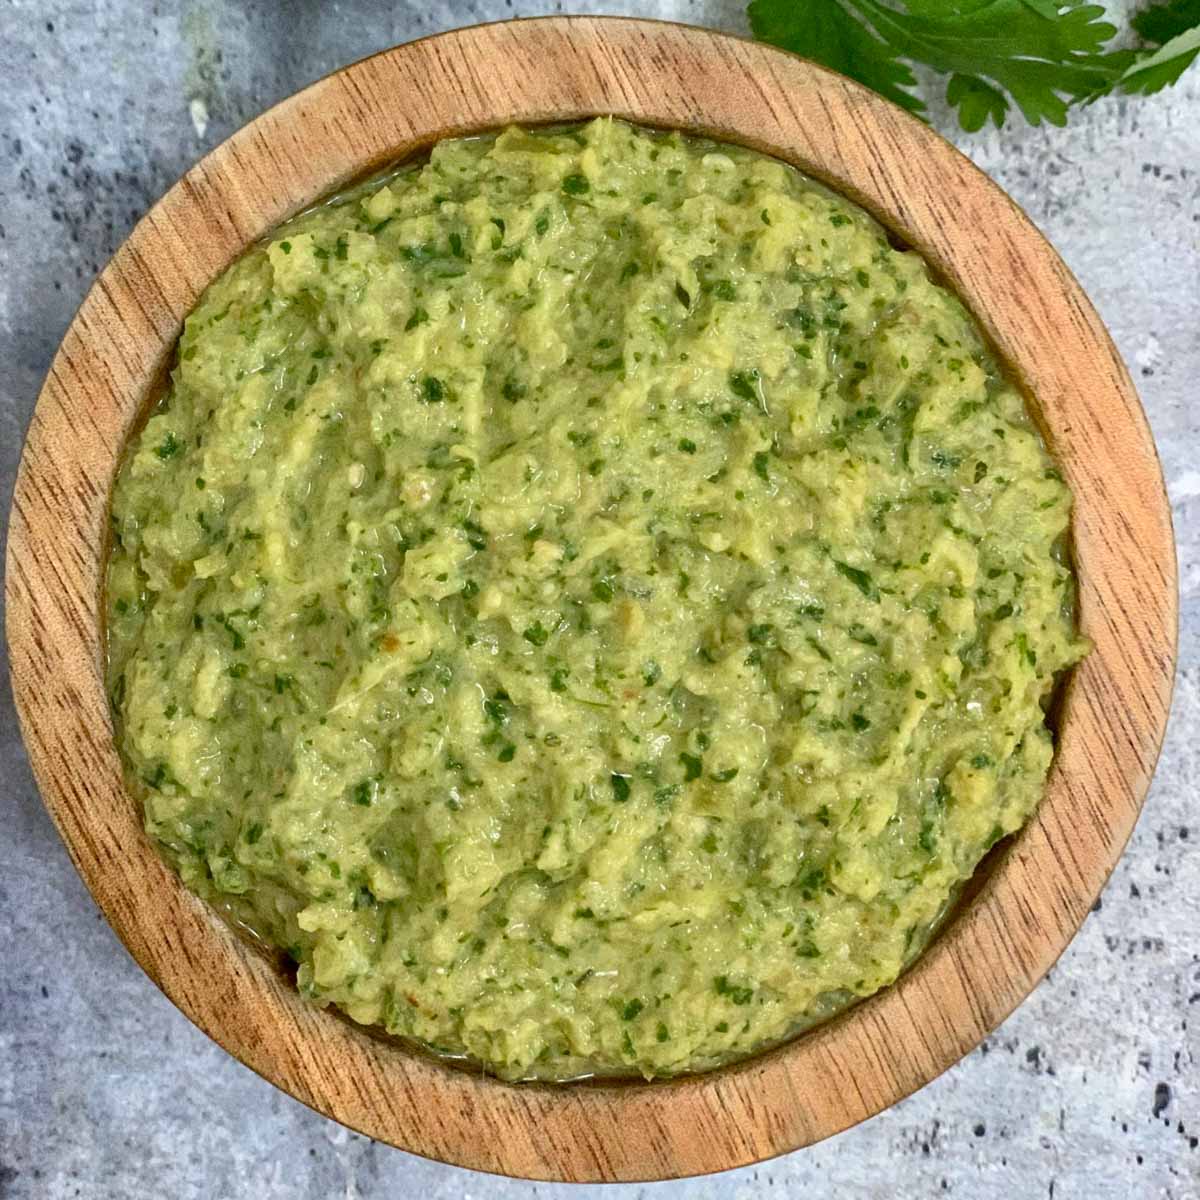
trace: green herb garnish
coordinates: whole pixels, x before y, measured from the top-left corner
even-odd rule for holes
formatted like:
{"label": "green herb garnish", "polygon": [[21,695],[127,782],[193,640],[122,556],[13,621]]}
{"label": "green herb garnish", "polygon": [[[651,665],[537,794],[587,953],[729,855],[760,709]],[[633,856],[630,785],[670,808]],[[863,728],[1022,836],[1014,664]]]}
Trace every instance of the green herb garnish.
{"label": "green herb garnish", "polygon": [[1175,82],[1200,53],[1200,14],[1194,0],[1171,0],[1138,13],[1131,23],[1145,44],[1136,50],[1110,49],[1117,27],[1106,20],[1102,6],[1070,0],[795,0],[753,0],[747,11],[755,36],[853,77],[914,114],[926,112],[911,65],[918,65],[947,77],[945,97],[965,131],[977,131],[990,121],[1001,127],[1014,103],[1030,124],[1065,125],[1069,109],[1110,93],[1151,94]]}
{"label": "green herb garnish", "polygon": [[726,975],[721,975],[714,978],[714,987],[717,994],[727,998],[734,1004],[740,1006],[748,1004],[753,997],[754,991],[750,986],[732,984]]}

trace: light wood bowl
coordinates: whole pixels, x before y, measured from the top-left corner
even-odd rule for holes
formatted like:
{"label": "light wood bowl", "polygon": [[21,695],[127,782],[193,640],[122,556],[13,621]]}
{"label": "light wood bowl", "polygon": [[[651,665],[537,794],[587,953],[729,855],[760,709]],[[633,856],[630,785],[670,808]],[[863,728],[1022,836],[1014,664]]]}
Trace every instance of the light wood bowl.
{"label": "light wood bowl", "polygon": [[[376,1139],[461,1166],[545,1180],[648,1180],[722,1170],[807,1145],[867,1118],[928,1082],[972,1048],[1028,994],[1076,932],[1117,860],[1138,814],[1163,737],[1174,673],[1177,609],[1174,543],[1159,462],[1132,383],[1095,311],[1058,256],[1011,200],[938,135],[859,85],[765,46],[692,28],[621,19],[551,18],[470,28],[395,48],[337,72],[262,115],[201,161],[153,207],[100,275],[63,340],[36,406],[14,493],[7,561],[7,623],[15,696],[29,755],[47,806],[84,881],[134,958],[189,1018],[241,1061],[309,1106]],[[250,244],[297,210],[364,173],[421,151],[438,139],[511,123],[573,120],[599,114],[707,133],[778,155],[846,193],[922,254],[974,311],[1029,398],[1076,497],[1074,532],[1082,627],[1096,647],[1071,678],[1058,711],[1059,745],[1044,801],[1030,825],[988,859],[950,925],[902,980],[832,1022],[774,1051],[716,1072],[670,1082],[514,1086],[437,1063],[307,1004],[275,967],[183,888],[142,831],[139,807],[123,786],[103,684],[100,603],[109,491],[125,439],[161,383],[184,319],[205,286]]]}

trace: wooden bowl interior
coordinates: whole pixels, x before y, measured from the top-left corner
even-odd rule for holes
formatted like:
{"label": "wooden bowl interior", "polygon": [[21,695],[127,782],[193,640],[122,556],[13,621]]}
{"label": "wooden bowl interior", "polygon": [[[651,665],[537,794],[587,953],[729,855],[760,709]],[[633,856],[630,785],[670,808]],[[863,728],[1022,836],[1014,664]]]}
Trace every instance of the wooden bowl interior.
{"label": "wooden bowl interior", "polygon": [[[535,1178],[581,1180],[660,1179],[723,1169],[810,1144],[871,1115],[929,1081],[976,1044],[1025,997],[1069,941],[1102,887],[1134,824],[1165,728],[1175,657],[1176,593],[1170,516],[1154,446],[1130,379],[1092,307],[1055,253],[1003,192],[927,128],[857,85],[780,51],[697,29],[624,19],[550,18],[470,28],[390,50],[330,76],[258,118],[194,167],[145,217],[96,282],[63,341],[35,410],[14,496],[8,553],[7,616],[15,696],[35,775],[72,858],[112,925],[145,971],[193,1021],[254,1070],[314,1108],[377,1139],[459,1165]],[[123,787],[102,680],[101,594],[111,486],[124,444],[161,392],[181,324],[205,286],[252,242],[311,202],[449,137],[506,125],[573,121],[602,113],[740,143],[790,162],[864,206],[964,299],[1025,394],[1077,498],[1074,536],[1081,624],[1096,648],[1062,689],[1054,710],[1060,741],[1045,800],[1030,825],[989,854],[934,943],[898,983],[801,1038],[718,1072],[651,1084],[599,1081],[586,1086],[510,1085],[433,1060],[303,1002],[274,957],[246,942],[182,887],[141,833],[139,809]]]}

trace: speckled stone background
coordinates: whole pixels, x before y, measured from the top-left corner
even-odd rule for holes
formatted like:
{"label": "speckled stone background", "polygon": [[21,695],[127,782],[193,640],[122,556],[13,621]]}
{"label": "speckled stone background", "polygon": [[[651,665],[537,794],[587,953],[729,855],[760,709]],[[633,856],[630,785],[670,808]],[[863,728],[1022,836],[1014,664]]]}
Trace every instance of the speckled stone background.
{"label": "speckled stone background", "polygon": [[[992,1038],[945,1076],[891,1111],[821,1146],[754,1168],[685,1183],[605,1189],[605,1200],[730,1200],[767,1194],[885,1200],[932,1197],[1079,1200],[1200,1200],[1200,818],[1194,798],[1200,757],[1200,415],[1200,66],[1177,89],[1148,101],[1105,101],[1078,115],[1068,130],[1013,128],[957,141],[1022,203],[1060,249],[1099,307],[1138,381],[1162,453],[1179,535],[1182,611],[1180,674],[1170,735],[1142,820],[1102,900],[1052,974]],[[77,877],[34,791],[6,686],[0,696],[0,1199],[71,1197],[338,1200],[372,1196],[514,1200],[599,1194],[600,1190],[522,1184],[429,1163],[354,1135],[293,1102],[228,1057],[173,1009],[120,947]],[[5,513],[25,427],[56,344],[93,277],[141,214],[196,157],[271,103],[335,67],[386,46],[454,25],[563,8],[549,3],[376,0],[196,0],[178,5],[137,0],[0,0],[0,477]],[[660,0],[639,4],[568,4],[571,11],[622,11],[745,30],[739,0]]]}

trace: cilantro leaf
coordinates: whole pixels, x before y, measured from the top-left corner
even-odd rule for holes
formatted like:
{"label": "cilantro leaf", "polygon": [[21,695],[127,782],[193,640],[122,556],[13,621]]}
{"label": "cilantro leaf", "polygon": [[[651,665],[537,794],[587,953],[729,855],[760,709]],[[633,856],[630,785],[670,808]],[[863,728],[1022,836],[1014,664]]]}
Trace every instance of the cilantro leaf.
{"label": "cilantro leaf", "polygon": [[1168,0],[1135,16],[1134,26],[1146,41],[1162,44],[1157,51],[1108,50],[1116,29],[1099,5],[1078,0],[753,0],[748,13],[756,36],[856,78],[909,111],[921,114],[924,108],[909,64],[918,64],[948,77],[945,96],[966,131],[979,130],[989,121],[1001,127],[1014,104],[1031,124],[1064,124],[1070,107],[1115,91],[1148,94],[1174,82],[1200,53],[1200,0]]}
{"label": "cilantro leaf", "polygon": [[921,113],[925,108],[924,101],[907,90],[916,86],[916,78],[910,68],[899,60],[897,49],[867,27],[858,14],[850,11],[851,3],[840,0],[753,0],[748,9],[751,27],[756,37],[856,79],[910,112]]}
{"label": "cilantro leaf", "polygon": [[1136,13],[1131,20],[1132,27],[1143,40],[1153,45],[1161,46],[1175,38],[1200,26],[1200,0],[1167,0],[1167,2],[1152,5]]}
{"label": "cilantro leaf", "polygon": [[1060,5],[1058,0],[1022,0],[1027,6],[1047,20],[1053,20],[1057,18]]}
{"label": "cilantro leaf", "polygon": [[1094,99],[1118,89],[1126,94],[1151,95],[1176,82],[1187,68],[1200,57],[1200,0],[1167,0],[1138,11],[1131,19],[1132,28],[1149,46],[1129,55],[1130,61],[1119,80],[1090,99]]}
{"label": "cilantro leaf", "polygon": [[1149,95],[1175,83],[1186,69],[1200,56],[1200,28],[1194,28],[1170,39],[1156,51],[1138,59],[1124,74],[1120,81],[1121,90],[1129,94]]}
{"label": "cilantro leaf", "polygon": [[1008,102],[1000,90],[977,77],[954,73],[949,79],[946,90],[946,101],[957,111],[960,124],[966,132],[975,132],[982,128],[990,118],[998,128],[1003,125],[1008,109]]}
{"label": "cilantro leaf", "polygon": [[943,73],[956,73],[964,78],[949,101],[958,100],[960,119],[969,130],[979,124],[967,125],[963,118],[978,120],[979,96],[986,93],[992,120],[1001,125],[1012,98],[1030,124],[1065,124],[1068,102],[1086,98],[1116,81],[1127,63],[1101,51],[1117,29],[1104,20],[1101,6],[1085,4],[1069,9],[1051,21],[1018,0],[947,0],[939,5],[942,16],[898,18],[876,0],[864,0],[877,10],[874,19],[905,37],[908,55]]}

